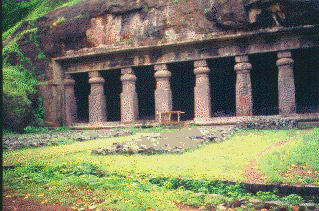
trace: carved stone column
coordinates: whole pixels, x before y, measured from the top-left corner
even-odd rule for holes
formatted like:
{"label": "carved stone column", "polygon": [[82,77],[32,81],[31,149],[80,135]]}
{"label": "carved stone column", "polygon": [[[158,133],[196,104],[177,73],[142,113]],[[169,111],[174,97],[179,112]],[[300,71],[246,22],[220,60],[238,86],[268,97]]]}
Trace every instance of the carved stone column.
{"label": "carved stone column", "polygon": [[122,83],[121,104],[121,121],[124,122],[131,122],[137,120],[138,116],[138,100],[136,90],[136,86],[135,81],[136,83],[136,77],[133,72],[132,68],[125,68],[121,70],[122,75],[121,78]]}
{"label": "carved stone column", "polygon": [[74,89],[75,80],[71,78],[71,75],[66,73],[65,78],[63,81],[65,90],[65,109],[66,119],[67,125],[71,125],[71,124],[76,122],[77,120],[77,107]]}
{"label": "carved stone column", "polygon": [[106,105],[104,91],[104,87],[103,87],[105,80],[100,75],[98,71],[94,71],[96,72],[90,72],[89,75],[89,83],[91,86],[91,91],[89,97],[89,121],[90,123],[107,121],[106,120]]}
{"label": "carved stone column", "polygon": [[172,92],[170,86],[170,80],[171,74],[169,70],[167,69],[167,65],[166,64],[162,64],[158,65],[154,65],[155,73],[154,75],[156,80],[155,101],[155,113],[162,112],[167,112],[172,111]]}
{"label": "carved stone column", "polygon": [[235,70],[237,74],[236,81],[236,116],[251,116],[252,114],[253,105],[252,98],[252,91],[250,75],[250,70],[252,69],[252,65],[248,62],[248,56],[236,56],[235,58],[235,62],[238,63],[234,66],[234,70]]}
{"label": "carved stone column", "polygon": [[278,68],[278,84],[279,110],[279,114],[284,115],[286,115],[296,113],[295,94],[295,86],[294,82],[293,65],[294,61],[291,57],[291,52],[289,51],[285,51],[283,52],[279,52],[277,56],[278,56],[278,59],[276,63]]}
{"label": "carved stone column", "polygon": [[195,61],[194,64],[195,70],[194,68],[194,73],[196,77],[196,81],[194,91],[194,120],[206,120],[211,118],[211,97],[210,90],[209,75],[208,75],[210,70],[207,66],[207,64],[206,60],[202,60],[198,61]]}

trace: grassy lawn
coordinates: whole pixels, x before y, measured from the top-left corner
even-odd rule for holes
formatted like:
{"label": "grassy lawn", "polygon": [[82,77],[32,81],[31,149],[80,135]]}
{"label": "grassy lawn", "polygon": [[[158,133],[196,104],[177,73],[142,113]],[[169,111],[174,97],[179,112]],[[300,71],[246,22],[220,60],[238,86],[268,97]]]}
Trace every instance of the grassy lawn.
{"label": "grassy lawn", "polygon": [[319,128],[316,128],[301,135],[297,136],[287,143],[279,147],[275,148],[270,151],[260,159],[259,164],[259,168],[262,172],[268,176],[268,182],[280,182],[296,184],[310,184],[319,185]]}
{"label": "grassy lawn", "polygon": [[[311,156],[317,156],[318,148],[314,148],[318,142],[318,129],[308,131],[292,130],[272,130],[238,131],[229,139],[221,143],[210,144],[179,154],[139,155],[110,155],[106,156],[92,155],[90,150],[108,146],[115,142],[120,142],[139,137],[138,133],[132,136],[96,140],[85,142],[79,142],[68,145],[46,147],[4,152],[3,159],[4,164],[18,165],[13,170],[4,170],[4,193],[14,192],[37,199],[44,203],[48,201],[68,204],[76,209],[82,209],[102,210],[107,207],[119,210],[178,210],[174,204],[181,203],[196,206],[205,205],[205,208],[213,208],[216,204],[225,203],[230,200],[252,197],[245,193],[241,185],[227,186],[211,182],[217,179],[237,181],[244,181],[243,174],[244,166],[268,146],[281,140],[294,137],[286,146],[296,146],[295,142],[300,144],[304,143],[304,147],[299,156],[306,152],[313,149]],[[266,164],[276,151],[270,151],[266,156],[262,157],[259,163],[260,169],[268,175],[274,175],[275,170],[271,171],[270,165]],[[186,179],[183,184],[187,186],[188,182],[190,188],[176,186],[176,182],[173,178],[180,178]],[[307,165],[313,171],[318,170],[318,162],[315,166]],[[206,195],[207,193],[218,193],[223,196]],[[317,158],[313,157],[305,162],[312,162]],[[273,199],[277,196],[270,195],[267,199]],[[161,181],[161,178],[172,178],[168,179]],[[284,177],[278,181],[285,181]],[[202,192],[196,195],[195,192]]]}

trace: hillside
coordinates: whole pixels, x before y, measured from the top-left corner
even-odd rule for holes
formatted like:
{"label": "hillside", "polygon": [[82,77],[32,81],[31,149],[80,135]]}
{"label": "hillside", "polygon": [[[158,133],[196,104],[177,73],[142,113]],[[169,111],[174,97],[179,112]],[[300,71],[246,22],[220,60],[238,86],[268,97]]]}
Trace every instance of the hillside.
{"label": "hillside", "polygon": [[4,108],[3,110],[4,128],[15,131],[22,132],[27,125],[38,125],[42,124],[43,112],[41,100],[38,95],[36,86],[40,80],[43,80],[45,76],[44,69],[48,68],[49,57],[44,54],[40,47],[38,39],[38,28],[35,20],[45,14],[58,8],[73,5],[80,0],[34,0],[28,1],[24,0],[16,1],[6,0],[2,2],[2,13],[3,11],[2,28],[3,32],[2,37],[3,49],[2,53],[3,73],[3,96]]}

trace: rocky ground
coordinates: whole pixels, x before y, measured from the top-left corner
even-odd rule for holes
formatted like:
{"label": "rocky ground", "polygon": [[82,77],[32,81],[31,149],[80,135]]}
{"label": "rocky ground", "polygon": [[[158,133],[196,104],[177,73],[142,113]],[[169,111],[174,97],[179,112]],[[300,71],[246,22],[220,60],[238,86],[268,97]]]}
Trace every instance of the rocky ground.
{"label": "rocky ground", "polygon": [[2,146],[4,150],[15,150],[25,148],[46,146],[47,145],[59,145],[71,143],[75,141],[85,141],[97,139],[102,138],[106,138],[123,136],[132,134],[131,130],[125,129],[106,129],[102,130],[93,130],[79,131],[73,130],[75,131],[69,131],[59,132],[51,131],[47,133],[29,134],[8,134],[3,136],[3,146]]}

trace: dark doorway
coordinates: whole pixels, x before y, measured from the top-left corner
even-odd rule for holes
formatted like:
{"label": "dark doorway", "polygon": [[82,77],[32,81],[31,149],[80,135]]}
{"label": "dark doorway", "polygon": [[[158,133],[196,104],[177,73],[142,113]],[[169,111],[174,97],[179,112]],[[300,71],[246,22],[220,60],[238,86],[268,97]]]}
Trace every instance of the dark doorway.
{"label": "dark doorway", "polygon": [[101,76],[105,79],[104,90],[106,101],[106,107],[107,121],[120,121],[121,119],[121,114],[120,107],[121,109],[120,100],[120,94],[122,91],[122,85],[120,79],[121,75],[121,71],[119,70],[107,70],[105,71],[101,71]]}
{"label": "dark doorway", "polygon": [[135,72],[137,78],[136,85],[136,90],[138,98],[138,107],[139,119],[142,120],[154,120],[155,118],[155,104],[154,93],[156,85],[156,82],[154,76],[154,68],[150,66],[145,66],[143,67],[138,67],[134,68],[134,72]]}
{"label": "dark doorway", "polygon": [[294,60],[294,74],[296,94],[296,105],[297,113],[312,113],[319,112],[319,48],[312,48],[308,49],[299,49],[292,52],[292,57]]}
{"label": "dark doorway", "polygon": [[236,110],[236,98],[235,100],[236,91],[235,93],[236,75],[234,68],[235,63],[233,57],[228,58],[223,58],[211,60],[208,60],[208,65],[210,69],[210,75],[209,73],[210,78],[211,98],[212,112],[212,116],[214,117],[235,116]]}
{"label": "dark doorway", "polygon": [[75,81],[75,86],[74,88],[75,92],[75,96],[77,105],[77,109],[78,121],[81,123],[88,122],[89,120],[89,112],[88,101],[88,97],[90,93],[90,86],[88,82],[89,78],[88,75],[88,73],[75,73],[77,74],[72,74],[72,77]]}
{"label": "dark doorway", "polygon": [[277,53],[264,53],[262,54],[254,54],[249,56],[249,60],[252,65],[251,78],[252,87],[253,105],[253,115],[275,115],[279,113],[278,110],[278,72],[276,64],[277,58]]}
{"label": "dark doorway", "polygon": [[181,115],[181,120],[190,120],[194,119],[194,95],[195,77],[193,71],[194,69],[193,62],[183,62],[181,63],[177,63],[169,64],[168,67],[169,71],[171,71],[172,75],[170,81],[172,93],[173,101],[173,111],[182,111],[186,113]]}

